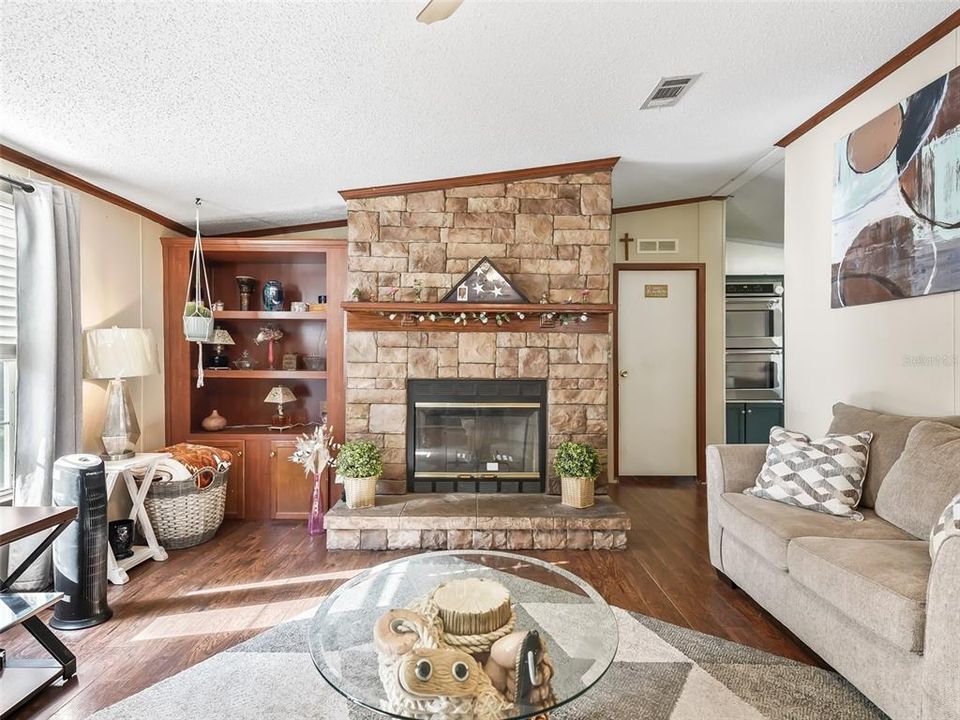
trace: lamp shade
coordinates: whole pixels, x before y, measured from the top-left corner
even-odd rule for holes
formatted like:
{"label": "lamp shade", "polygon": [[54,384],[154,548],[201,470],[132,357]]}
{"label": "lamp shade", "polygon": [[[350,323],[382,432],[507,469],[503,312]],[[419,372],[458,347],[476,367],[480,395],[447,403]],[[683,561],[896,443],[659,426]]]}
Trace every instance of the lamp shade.
{"label": "lamp shade", "polygon": [[153,333],[150,329],[113,327],[109,328],[88,330],[85,334],[85,377],[89,379],[109,379],[144,376],[159,373],[158,352]]}
{"label": "lamp shade", "polygon": [[264,400],[265,403],[281,404],[295,401],[296,397],[290,389],[285,386],[279,385],[272,388]]}
{"label": "lamp shade", "polygon": [[214,332],[212,339],[210,341],[211,344],[222,345],[235,345],[235,342],[227,330],[217,327]]}

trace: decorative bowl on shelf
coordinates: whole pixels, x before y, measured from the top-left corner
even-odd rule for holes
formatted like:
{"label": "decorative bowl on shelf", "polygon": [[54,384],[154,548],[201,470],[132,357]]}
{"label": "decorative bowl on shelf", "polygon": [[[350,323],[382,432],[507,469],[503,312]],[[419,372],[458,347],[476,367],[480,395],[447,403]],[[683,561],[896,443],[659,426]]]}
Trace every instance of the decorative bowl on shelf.
{"label": "decorative bowl on shelf", "polygon": [[233,362],[233,366],[238,370],[252,370],[257,368],[258,362],[250,355],[249,351],[244,350],[240,358],[239,358]]}
{"label": "decorative bowl on shelf", "polygon": [[307,355],[303,357],[304,366],[305,366],[307,370],[316,371],[325,370],[325,357],[320,355]]}

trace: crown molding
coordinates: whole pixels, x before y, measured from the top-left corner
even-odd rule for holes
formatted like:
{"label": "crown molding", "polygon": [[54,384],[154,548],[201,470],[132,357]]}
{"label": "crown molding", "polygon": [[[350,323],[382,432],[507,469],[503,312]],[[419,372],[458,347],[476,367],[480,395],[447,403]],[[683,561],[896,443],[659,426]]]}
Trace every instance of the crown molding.
{"label": "crown molding", "polygon": [[347,227],[347,219],[339,219],[337,220],[323,221],[296,225],[273,227],[208,235],[202,236],[213,238],[221,237],[240,238],[251,238],[266,237],[275,235],[300,232],[334,228]]}
{"label": "crown molding", "polygon": [[728,199],[727,196],[700,196],[695,197],[643,204],[613,208],[612,214],[619,214],[643,211],[656,209],[710,201],[722,201]]}
{"label": "crown molding", "polygon": [[50,164],[0,143],[0,158],[40,174],[57,182],[62,183],[146,218],[176,232],[187,235],[194,235],[194,230],[149,209],[104,189]]}
{"label": "crown molding", "polygon": [[785,148],[832,115],[860,96],[951,32],[960,27],[960,11],[959,9],[908,46],[865,78],[813,115],[775,143],[776,146]]}
{"label": "crown molding", "polygon": [[612,170],[620,158],[620,156],[599,159],[489,173],[460,176],[424,181],[341,190],[339,195],[346,200],[368,198],[390,195],[398,195],[468,186],[518,181],[560,175],[584,173]]}

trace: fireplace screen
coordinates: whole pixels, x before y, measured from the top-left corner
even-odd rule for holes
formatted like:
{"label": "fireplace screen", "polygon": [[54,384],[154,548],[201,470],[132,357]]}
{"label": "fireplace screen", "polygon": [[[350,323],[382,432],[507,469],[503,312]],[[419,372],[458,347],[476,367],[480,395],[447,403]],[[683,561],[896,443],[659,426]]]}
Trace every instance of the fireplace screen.
{"label": "fireplace screen", "polygon": [[[517,383],[538,381],[505,381],[504,387],[484,386],[485,393],[476,393],[480,381],[447,381],[457,386],[444,388],[445,381],[434,381],[424,389],[435,391],[423,393],[409,388],[411,422],[408,426],[408,460],[409,485],[416,492],[541,492],[545,451],[545,405],[544,398],[523,393]],[[490,394],[496,389],[499,396]]]}

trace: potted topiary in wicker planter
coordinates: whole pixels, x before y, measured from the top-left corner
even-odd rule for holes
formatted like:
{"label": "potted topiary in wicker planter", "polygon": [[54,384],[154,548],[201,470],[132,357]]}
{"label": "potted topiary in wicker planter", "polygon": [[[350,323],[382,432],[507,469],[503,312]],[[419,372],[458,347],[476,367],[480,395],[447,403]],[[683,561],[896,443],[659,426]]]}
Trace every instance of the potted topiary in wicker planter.
{"label": "potted topiary in wicker planter", "polygon": [[354,509],[374,506],[376,484],[383,470],[383,466],[379,449],[371,441],[348,441],[341,446],[334,464],[337,472],[336,481],[344,486],[346,503],[349,508]]}
{"label": "potted topiary in wicker planter", "polygon": [[595,448],[587,444],[572,442],[563,442],[558,447],[554,461],[554,470],[561,480],[562,504],[577,508],[585,508],[594,505],[594,490],[595,480],[600,470],[599,456]]}

